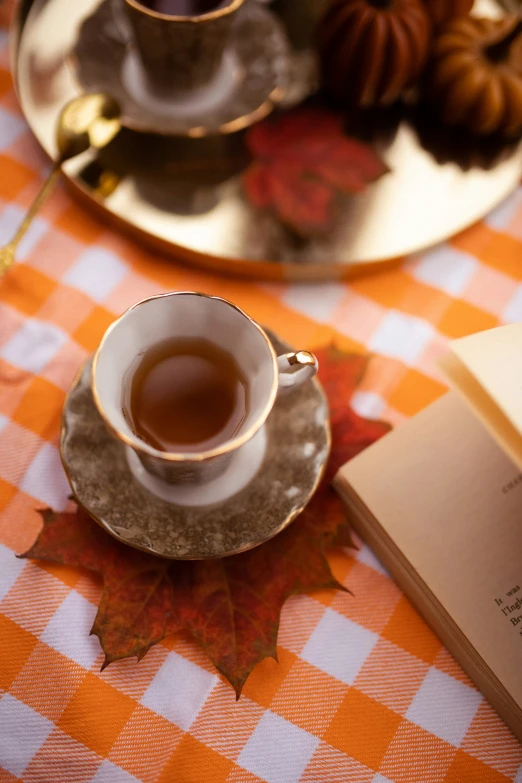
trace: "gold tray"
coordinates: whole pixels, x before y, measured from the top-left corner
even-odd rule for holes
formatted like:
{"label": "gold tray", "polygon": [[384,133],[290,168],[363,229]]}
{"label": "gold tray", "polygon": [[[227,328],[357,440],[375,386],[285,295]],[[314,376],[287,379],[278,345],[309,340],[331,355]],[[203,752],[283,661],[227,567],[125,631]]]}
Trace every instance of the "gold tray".
{"label": "gold tray", "polygon": [[[64,174],[75,195],[106,219],[138,239],[198,266],[260,279],[315,280],[347,277],[438,243],[479,220],[515,189],[522,175],[522,145],[502,149],[445,132],[416,110],[403,107],[364,121],[365,131],[392,171],[362,193],[345,199],[334,229],[322,238],[305,239],[297,236],[272,215],[259,212],[244,198],[240,176],[248,162],[244,131],[201,138],[158,136],[125,129],[115,142],[101,154],[88,153],[66,164]],[[99,0],[21,0],[15,21],[13,63],[21,106],[38,141],[51,157],[55,154],[54,125],[63,103],[82,92],[71,55],[82,23],[101,5]],[[293,47],[290,66],[294,79],[288,100],[307,91],[313,59],[307,45],[323,0],[276,0],[270,7],[283,20]],[[504,13],[494,0],[479,0],[477,12],[495,16]]]}

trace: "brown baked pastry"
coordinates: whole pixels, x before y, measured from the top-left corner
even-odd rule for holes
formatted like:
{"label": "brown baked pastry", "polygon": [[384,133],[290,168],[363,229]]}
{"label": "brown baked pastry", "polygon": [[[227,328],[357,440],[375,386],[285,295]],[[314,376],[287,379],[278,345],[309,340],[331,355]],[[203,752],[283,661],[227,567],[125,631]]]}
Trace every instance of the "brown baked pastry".
{"label": "brown baked pastry", "polygon": [[436,26],[440,26],[452,19],[468,15],[474,4],[474,0],[423,0],[429,14]]}
{"label": "brown baked pastry", "polygon": [[397,100],[405,88],[416,81],[427,60],[431,38],[431,22],[422,0],[333,0],[319,23],[317,33],[317,44],[320,58],[323,86],[339,103],[352,106],[365,107],[390,104]]}
{"label": "brown baked pastry", "polygon": [[434,42],[432,59],[427,81],[426,95],[435,104],[444,122],[450,125],[459,125],[478,135],[498,134],[507,137],[513,137],[522,133],[522,24],[518,17],[507,17],[501,20],[483,19],[468,17],[448,23]]}

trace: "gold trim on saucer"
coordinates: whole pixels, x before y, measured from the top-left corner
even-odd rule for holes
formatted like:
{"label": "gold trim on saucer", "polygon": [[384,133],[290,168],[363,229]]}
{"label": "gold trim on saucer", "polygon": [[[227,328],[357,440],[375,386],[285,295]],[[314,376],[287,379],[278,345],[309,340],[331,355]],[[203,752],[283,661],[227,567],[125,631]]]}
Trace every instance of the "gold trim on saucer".
{"label": "gold trim on saucer", "polygon": [[[123,543],[150,554],[173,560],[205,560],[240,554],[264,543],[282,532],[300,515],[323,479],[331,447],[331,434],[327,399],[321,384],[315,378],[291,394],[279,397],[267,422],[267,450],[261,470],[248,486],[221,504],[204,508],[183,508],[168,503],[149,493],[132,475],[127,460],[125,447],[107,431],[104,421],[98,415],[91,391],[91,357],[80,368],[66,397],[63,410],[60,449],[62,463],[76,501],[106,532]],[[291,351],[289,346],[267,330],[269,337],[278,352]]]}

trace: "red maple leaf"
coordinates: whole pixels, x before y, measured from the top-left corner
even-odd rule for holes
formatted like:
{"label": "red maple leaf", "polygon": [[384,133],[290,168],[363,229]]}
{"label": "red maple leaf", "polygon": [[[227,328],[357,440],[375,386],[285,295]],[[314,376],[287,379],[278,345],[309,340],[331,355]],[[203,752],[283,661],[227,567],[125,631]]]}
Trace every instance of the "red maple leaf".
{"label": "red maple leaf", "polygon": [[247,134],[247,145],[254,159],[243,176],[244,191],[252,204],[260,209],[272,209],[283,222],[291,226],[299,233],[308,234],[326,230],[330,227],[334,218],[337,193],[355,194],[387,172],[388,168],[371,147],[349,136],[343,131],[343,117],[318,105],[300,108],[265,121],[253,127]]}
{"label": "red maple leaf", "polygon": [[74,513],[41,512],[44,524],[36,542],[23,556],[86,568],[102,575],[104,583],[102,597],[92,632],[98,636],[105,655],[105,666],[116,660],[134,656],[141,659],[151,647],[168,635],[186,628],[202,646],[216,667],[231,683],[239,697],[245,681],[256,664],[267,657],[276,658],[276,644],[281,609],[288,596],[323,588],[345,589],[333,576],[326,555],[330,547],[351,545],[350,530],[341,502],[329,485],[331,478],[342,464],[388,431],[388,424],[364,420],[348,408],[349,400],[367,365],[367,358],[330,348],[316,352],[321,366],[321,375],[332,409],[332,452],[325,478],[310,504],[295,522],[276,538],[249,552],[220,560],[197,562],[168,561],[133,549],[110,537],[80,508]]}

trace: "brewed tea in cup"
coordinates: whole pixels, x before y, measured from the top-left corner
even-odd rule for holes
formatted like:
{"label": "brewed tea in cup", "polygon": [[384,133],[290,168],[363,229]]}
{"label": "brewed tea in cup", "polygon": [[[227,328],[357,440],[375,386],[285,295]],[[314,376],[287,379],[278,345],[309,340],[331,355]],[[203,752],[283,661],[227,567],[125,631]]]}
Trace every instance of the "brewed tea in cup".
{"label": "brewed tea in cup", "polygon": [[[169,499],[175,499],[176,493],[167,489],[187,485],[200,488],[220,477],[233,459],[241,461],[241,470],[227,471],[231,485],[220,489],[219,497],[239,491],[233,480],[236,473],[249,481],[261,465],[265,448],[264,427],[280,391],[296,388],[317,374],[317,360],[306,350],[277,356],[265,330],[237,306],[221,298],[193,292],[176,292],[147,299],[133,306],[107,330],[93,360],[92,387],[94,401],[107,427],[119,441],[127,446],[130,467],[136,477],[153,492]],[[251,470],[245,470],[245,461],[251,464]]]}
{"label": "brewed tea in cup", "polygon": [[239,432],[248,414],[249,396],[247,379],[232,354],[203,338],[173,338],[161,342],[149,349],[139,361],[130,382],[125,407],[125,415],[137,436],[160,451],[192,453],[211,450],[220,444],[234,438]]}

